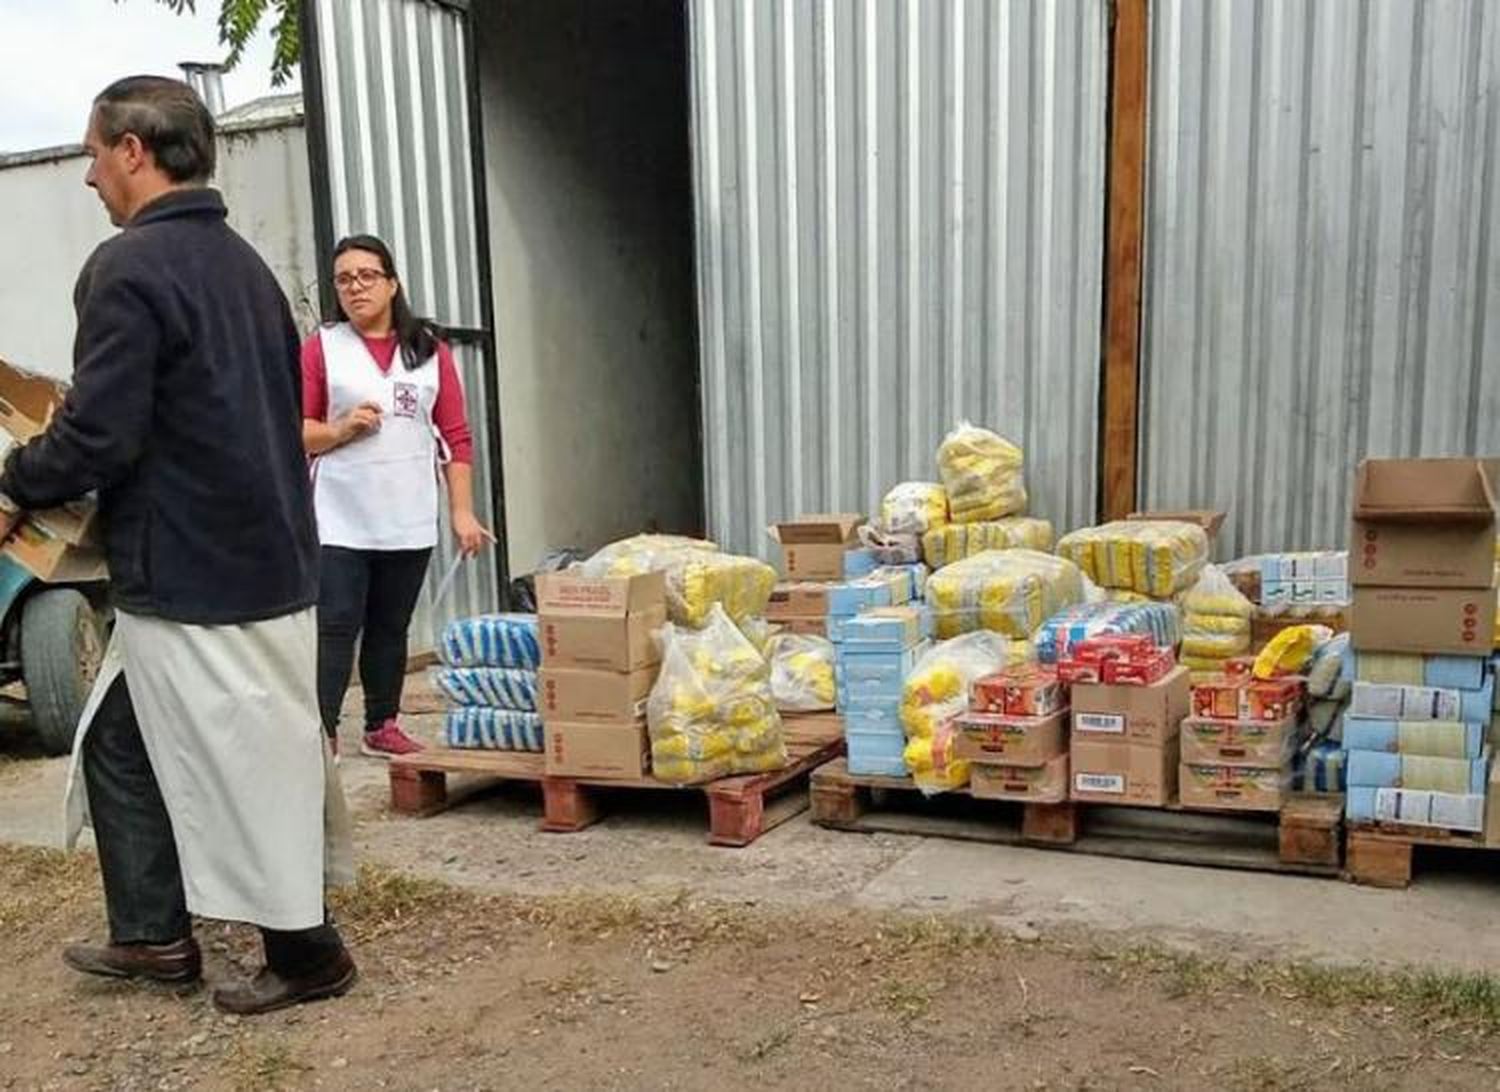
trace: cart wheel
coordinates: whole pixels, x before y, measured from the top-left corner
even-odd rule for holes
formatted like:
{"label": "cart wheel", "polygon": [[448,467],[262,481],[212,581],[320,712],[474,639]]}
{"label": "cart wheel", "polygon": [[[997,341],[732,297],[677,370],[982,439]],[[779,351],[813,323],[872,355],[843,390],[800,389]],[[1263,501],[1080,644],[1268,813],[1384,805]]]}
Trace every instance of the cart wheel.
{"label": "cart wheel", "polygon": [[104,643],[96,613],[86,597],[69,587],[41,591],[26,602],[21,618],[21,650],[22,670],[34,726],[46,753],[56,755],[67,754],[71,749],[79,720],[103,660]]}

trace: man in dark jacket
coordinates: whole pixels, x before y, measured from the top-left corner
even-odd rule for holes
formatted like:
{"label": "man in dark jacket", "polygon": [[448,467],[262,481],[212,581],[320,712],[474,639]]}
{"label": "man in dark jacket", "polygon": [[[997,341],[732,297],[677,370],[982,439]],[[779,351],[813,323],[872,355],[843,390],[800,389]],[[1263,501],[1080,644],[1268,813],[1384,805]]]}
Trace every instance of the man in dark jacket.
{"label": "man in dark jacket", "polygon": [[188,914],[251,922],[263,927],[267,966],[252,982],[214,993],[222,1009],[249,1014],[348,991],[357,972],[334,927],[325,921],[323,889],[334,847],[325,837],[325,814],[340,814],[337,781],[328,773],[315,700],[317,539],[302,448],[298,342],[286,301],[262,260],[226,223],[222,198],[207,187],[215,159],[213,118],[187,85],[158,77],[133,77],[109,86],[94,103],[85,145],[92,160],[87,179],[122,232],[96,249],[78,280],[74,383],[46,433],[11,454],[0,477],[0,529],[9,534],[27,509],[43,509],[97,490],[117,615],[114,639],[75,748],[72,842],[87,808],[96,833],[110,927],[110,944],[69,948],[63,958],[84,973],[184,982],[198,980],[202,963]]}

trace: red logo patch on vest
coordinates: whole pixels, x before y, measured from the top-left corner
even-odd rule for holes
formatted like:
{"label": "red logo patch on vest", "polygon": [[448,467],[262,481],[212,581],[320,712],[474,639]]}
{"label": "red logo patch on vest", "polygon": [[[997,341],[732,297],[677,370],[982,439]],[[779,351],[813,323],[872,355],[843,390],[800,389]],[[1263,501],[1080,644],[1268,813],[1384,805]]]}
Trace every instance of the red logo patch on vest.
{"label": "red logo patch on vest", "polygon": [[393,412],[396,417],[415,418],[419,416],[420,402],[417,385],[406,383],[395,383],[393,393]]}

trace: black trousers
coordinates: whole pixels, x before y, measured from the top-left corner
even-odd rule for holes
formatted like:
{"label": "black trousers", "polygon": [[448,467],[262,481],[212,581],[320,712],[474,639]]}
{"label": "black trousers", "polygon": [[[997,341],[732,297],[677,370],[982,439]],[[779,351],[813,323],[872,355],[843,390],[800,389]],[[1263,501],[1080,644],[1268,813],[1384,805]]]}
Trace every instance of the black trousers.
{"label": "black trousers", "polygon": [[361,550],[324,546],[321,552],[320,595],[318,613],[318,695],[324,730],[334,736],[353,667],[356,641],[359,645],[359,671],[365,698],[365,726],[368,731],[397,715],[406,670],[408,629],[428,568],[432,550]]}
{"label": "black trousers", "polygon": [[[83,751],[83,770],[103,881],[111,942],[118,944],[170,942],[190,936],[191,927],[171,821],[147,753],[123,674],[111,687],[86,734]],[[323,925],[296,931],[261,930],[269,967],[281,974],[294,976],[324,965],[344,947],[334,924],[326,921]]]}

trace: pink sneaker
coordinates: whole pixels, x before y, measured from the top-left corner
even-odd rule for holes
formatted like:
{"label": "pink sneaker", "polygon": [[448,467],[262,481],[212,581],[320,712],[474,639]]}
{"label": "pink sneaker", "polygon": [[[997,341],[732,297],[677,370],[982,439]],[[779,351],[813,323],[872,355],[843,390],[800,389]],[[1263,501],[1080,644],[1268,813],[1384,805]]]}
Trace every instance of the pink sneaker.
{"label": "pink sneaker", "polygon": [[396,720],[392,718],[384,722],[376,728],[364,733],[360,752],[367,756],[387,759],[393,756],[416,753],[425,749],[423,744],[407,735],[401,728]]}

